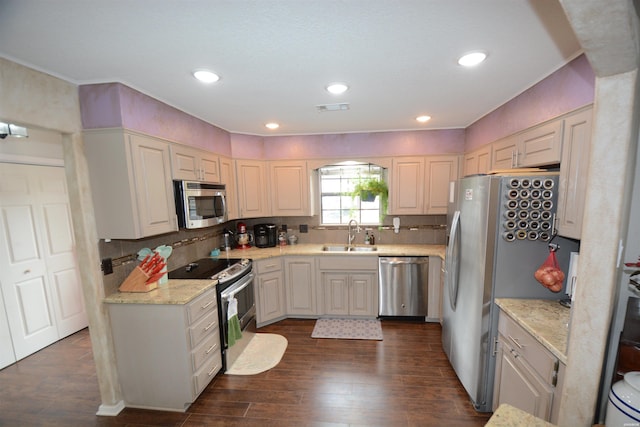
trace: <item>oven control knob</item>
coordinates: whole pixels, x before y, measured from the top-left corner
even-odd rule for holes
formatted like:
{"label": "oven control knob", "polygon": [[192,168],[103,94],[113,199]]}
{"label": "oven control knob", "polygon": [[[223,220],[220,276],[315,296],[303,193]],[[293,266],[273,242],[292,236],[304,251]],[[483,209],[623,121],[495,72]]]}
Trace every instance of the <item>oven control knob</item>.
{"label": "oven control knob", "polygon": [[219,273],[217,279],[218,277],[218,280],[226,278],[228,276],[227,272],[223,272]]}
{"label": "oven control knob", "polygon": [[241,265],[245,266],[249,264],[250,260],[245,258],[240,261]]}

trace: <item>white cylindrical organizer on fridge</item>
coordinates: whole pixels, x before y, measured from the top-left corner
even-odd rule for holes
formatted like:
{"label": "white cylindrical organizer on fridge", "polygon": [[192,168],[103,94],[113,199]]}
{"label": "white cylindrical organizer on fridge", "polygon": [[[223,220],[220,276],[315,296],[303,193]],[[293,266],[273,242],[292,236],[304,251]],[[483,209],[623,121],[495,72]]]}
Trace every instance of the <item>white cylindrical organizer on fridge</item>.
{"label": "white cylindrical organizer on fridge", "polygon": [[629,372],[624,375],[624,379],[614,384],[611,389],[609,395],[605,425],[610,427],[638,425],[640,422],[640,372]]}

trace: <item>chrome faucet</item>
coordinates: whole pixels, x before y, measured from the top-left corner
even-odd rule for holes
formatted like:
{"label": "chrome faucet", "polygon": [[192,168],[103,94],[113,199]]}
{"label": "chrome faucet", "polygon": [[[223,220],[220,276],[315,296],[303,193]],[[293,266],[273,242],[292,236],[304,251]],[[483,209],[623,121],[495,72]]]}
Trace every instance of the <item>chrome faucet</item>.
{"label": "chrome faucet", "polygon": [[361,232],[360,231],[359,225],[355,219],[351,219],[348,224],[348,245],[351,245],[353,241],[355,238],[355,234],[353,234],[352,230],[352,226],[354,223],[356,228],[355,231],[357,233]]}

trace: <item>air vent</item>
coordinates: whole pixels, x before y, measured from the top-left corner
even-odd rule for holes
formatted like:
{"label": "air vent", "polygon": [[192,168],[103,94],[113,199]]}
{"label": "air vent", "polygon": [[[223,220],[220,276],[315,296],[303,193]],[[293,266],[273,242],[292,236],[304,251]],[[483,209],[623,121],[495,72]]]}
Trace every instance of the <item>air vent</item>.
{"label": "air vent", "polygon": [[349,103],[338,103],[336,104],[330,104],[316,105],[316,108],[318,112],[340,111],[345,110],[350,110]]}

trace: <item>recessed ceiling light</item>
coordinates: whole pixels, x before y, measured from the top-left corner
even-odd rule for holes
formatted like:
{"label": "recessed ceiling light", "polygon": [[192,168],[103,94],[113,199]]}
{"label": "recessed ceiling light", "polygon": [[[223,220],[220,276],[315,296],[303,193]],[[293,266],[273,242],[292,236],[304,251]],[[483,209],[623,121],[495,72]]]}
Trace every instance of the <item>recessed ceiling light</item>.
{"label": "recessed ceiling light", "polygon": [[458,60],[458,64],[463,66],[470,67],[477,65],[484,61],[486,59],[487,55],[485,52],[478,51],[474,52],[471,52],[462,56]]}
{"label": "recessed ceiling light", "polygon": [[220,78],[218,75],[208,70],[204,70],[200,69],[198,70],[194,70],[193,72],[193,76],[200,81],[206,83],[212,83],[217,82]]}
{"label": "recessed ceiling light", "polygon": [[265,124],[265,127],[271,130],[274,130],[279,128],[279,124],[274,122],[270,122]]}
{"label": "recessed ceiling light", "polygon": [[346,84],[342,83],[330,83],[326,88],[327,91],[333,94],[338,95],[343,93],[348,90],[349,87]]}
{"label": "recessed ceiling light", "polygon": [[417,117],[416,116],[416,120],[421,123],[424,123],[430,120],[431,118],[431,116],[426,115],[422,115]]}

